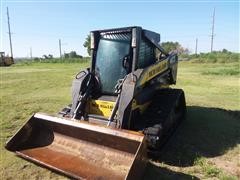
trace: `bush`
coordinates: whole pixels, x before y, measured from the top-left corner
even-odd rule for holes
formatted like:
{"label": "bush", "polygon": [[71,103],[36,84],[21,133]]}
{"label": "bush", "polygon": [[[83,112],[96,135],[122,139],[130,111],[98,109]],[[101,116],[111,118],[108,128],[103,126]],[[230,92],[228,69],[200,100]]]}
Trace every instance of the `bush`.
{"label": "bush", "polygon": [[83,57],[85,58],[60,58],[48,59],[41,62],[43,63],[80,63],[87,62],[91,59],[87,57]]}
{"label": "bush", "polygon": [[90,60],[90,58],[88,57],[81,57],[77,58],[58,58],[46,59],[38,58],[34,58],[34,60],[22,60],[17,63],[19,64],[24,64],[22,63],[26,64],[39,63],[82,63],[89,62]]}
{"label": "bush", "polygon": [[222,51],[217,51],[210,53],[201,53],[197,55],[194,54],[190,55],[180,55],[180,58],[185,59],[187,58],[193,62],[200,63],[224,63],[239,62],[239,53],[235,53],[227,51],[228,50],[224,50]]}

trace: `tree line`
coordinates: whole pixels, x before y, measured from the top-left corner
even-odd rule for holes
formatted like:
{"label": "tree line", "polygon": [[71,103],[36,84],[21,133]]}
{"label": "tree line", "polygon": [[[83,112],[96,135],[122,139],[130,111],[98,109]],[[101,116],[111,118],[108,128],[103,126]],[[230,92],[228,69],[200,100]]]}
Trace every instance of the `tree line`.
{"label": "tree line", "polygon": [[[233,53],[227,50],[228,49],[224,49],[221,51],[215,51],[211,53],[200,53],[196,55],[197,54],[190,54],[190,53],[189,49],[184,47],[178,42],[166,41],[168,42],[164,42],[160,43],[160,46],[168,53],[172,51],[176,51],[181,59],[184,60],[188,60],[197,59],[202,62],[205,61],[214,62],[218,62],[220,58],[223,62],[227,61],[222,59],[230,59],[230,61],[234,61],[234,62],[239,60],[239,53]],[[76,51],[71,51],[68,53],[64,53],[62,57],[59,59],[66,59],[66,61],[72,59],[80,59],[84,58],[83,56],[76,53]],[[88,55],[91,56],[90,43],[90,35],[88,35],[85,39],[83,45],[87,50]],[[48,55],[43,55],[42,58],[34,58],[35,61],[42,61],[40,60],[47,61],[45,60],[51,61],[51,59],[57,59],[53,57],[54,56],[50,54]]]}
{"label": "tree line", "polygon": [[[178,42],[172,42],[168,41],[170,42],[163,42],[159,45],[168,53],[172,51],[177,51],[178,54],[188,54],[190,53],[189,49],[185,48]],[[87,50],[89,57],[90,55],[90,35],[88,35],[85,40],[84,44],[83,45]]]}

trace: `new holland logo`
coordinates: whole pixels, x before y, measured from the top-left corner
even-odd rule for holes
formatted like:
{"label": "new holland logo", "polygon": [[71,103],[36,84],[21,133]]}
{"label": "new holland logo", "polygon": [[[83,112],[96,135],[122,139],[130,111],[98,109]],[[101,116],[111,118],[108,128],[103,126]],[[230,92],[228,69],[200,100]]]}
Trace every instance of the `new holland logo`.
{"label": "new holland logo", "polygon": [[161,62],[150,70],[148,73],[148,77],[147,80],[148,80],[154,77],[158,74],[164,71],[167,67],[167,62],[165,61],[163,61]]}
{"label": "new holland logo", "polygon": [[109,109],[113,109],[113,105],[105,104],[100,104],[92,103],[92,107],[101,108]]}

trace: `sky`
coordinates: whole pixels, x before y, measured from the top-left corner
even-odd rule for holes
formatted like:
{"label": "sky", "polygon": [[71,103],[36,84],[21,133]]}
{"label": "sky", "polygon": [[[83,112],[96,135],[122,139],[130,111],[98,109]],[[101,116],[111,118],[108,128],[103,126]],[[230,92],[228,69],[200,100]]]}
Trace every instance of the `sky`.
{"label": "sky", "polygon": [[80,55],[86,56],[87,52],[83,45],[85,39],[91,30],[130,26],[140,26],[146,29],[160,33],[161,37],[161,42],[170,41],[179,42],[183,47],[187,48],[194,54],[196,38],[198,39],[198,52],[209,52],[211,43],[211,34],[213,10],[215,7],[215,24],[213,50],[219,50],[226,49],[239,53],[239,1],[208,1],[204,0],[200,1],[180,1],[174,0],[166,1],[151,0],[147,1],[141,0],[119,0],[115,1],[91,0],[72,0],[68,1],[50,0],[0,0],[0,51],[4,51],[10,55],[6,9],[9,8],[13,47],[13,53],[14,57],[30,57],[30,49],[32,49],[32,57],[41,57],[45,54],[51,54],[55,57],[59,57],[59,39],[61,39],[62,45],[62,52],[76,51]]}

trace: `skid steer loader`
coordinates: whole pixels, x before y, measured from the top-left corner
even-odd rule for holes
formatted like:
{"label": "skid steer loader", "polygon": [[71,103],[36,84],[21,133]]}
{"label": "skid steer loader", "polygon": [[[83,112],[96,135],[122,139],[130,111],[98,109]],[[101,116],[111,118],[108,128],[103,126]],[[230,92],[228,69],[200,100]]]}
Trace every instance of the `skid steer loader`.
{"label": "skid steer loader", "polygon": [[168,86],[176,83],[178,58],[176,53],[166,53],[160,45],[160,34],[135,26],[122,28],[92,31],[90,34],[91,38],[91,67],[78,73],[73,81],[72,88],[72,103],[59,112],[58,116],[55,117],[39,113],[34,114],[30,119],[6,144],[7,149],[26,159],[64,174],[77,179],[138,179],[142,177],[148,156],[157,152],[165,140],[177,125],[184,118],[186,109],[184,93],[181,89],[172,89]]}
{"label": "skid steer loader", "polygon": [[9,66],[13,64],[14,64],[14,62],[13,57],[5,56],[5,52],[0,52],[0,66]]}

